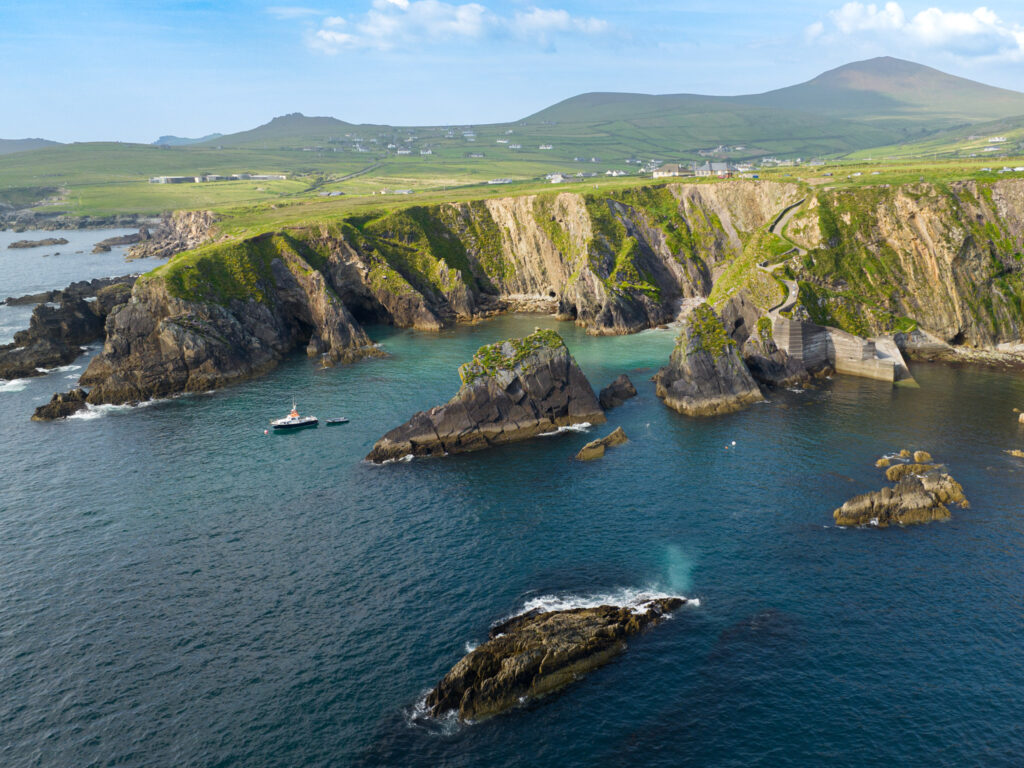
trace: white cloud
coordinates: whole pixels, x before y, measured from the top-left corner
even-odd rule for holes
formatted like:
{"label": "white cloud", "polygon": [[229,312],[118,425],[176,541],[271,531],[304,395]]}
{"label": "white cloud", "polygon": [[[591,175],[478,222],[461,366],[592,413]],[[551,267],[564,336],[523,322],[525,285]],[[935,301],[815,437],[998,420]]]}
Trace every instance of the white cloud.
{"label": "white cloud", "polygon": [[272,6],[266,8],[265,11],[276,18],[283,20],[295,19],[321,15],[322,12],[311,8],[296,6]]}
{"label": "white cloud", "polygon": [[372,0],[371,6],[361,15],[326,17],[310,39],[311,46],[332,55],[346,49],[372,49],[385,51],[404,46],[454,40],[473,41],[487,38],[514,37],[549,47],[551,37],[560,34],[599,35],[609,30],[607,22],[595,18],[574,16],[565,10],[532,7],[525,11],[518,11],[511,16],[502,16],[475,2],[455,4],[434,0]]}
{"label": "white cloud", "polygon": [[[905,45],[915,45],[920,48],[938,50],[966,57],[1024,60],[1024,29],[1021,25],[1003,20],[993,11],[983,6],[971,11],[947,11],[932,6],[909,17],[898,2],[888,2],[883,6],[872,3],[848,2],[827,15],[836,33],[847,36],[868,36]],[[828,36],[823,22],[817,22],[806,29],[805,34],[809,40]]]}

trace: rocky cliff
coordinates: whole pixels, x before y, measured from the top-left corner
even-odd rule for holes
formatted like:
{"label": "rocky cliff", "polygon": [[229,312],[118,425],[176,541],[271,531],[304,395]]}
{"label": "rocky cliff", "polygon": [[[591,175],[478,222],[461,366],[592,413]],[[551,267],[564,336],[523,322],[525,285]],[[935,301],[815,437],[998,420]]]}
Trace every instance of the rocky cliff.
{"label": "rocky cliff", "polygon": [[508,340],[480,348],[474,358],[460,368],[461,388],[447,404],[414,415],[408,422],[390,431],[375,444],[367,459],[378,463],[410,456],[434,456],[477,450],[500,444],[519,441],[566,426],[583,423],[604,423],[605,417],[590,384],[555,331],[538,330],[525,338]]}
{"label": "rocky cliff", "polygon": [[12,344],[0,345],[0,378],[8,379],[43,375],[49,368],[70,363],[82,354],[81,346],[103,338],[105,319],[115,307],[127,301],[135,276],[128,276],[121,278],[109,278],[75,283],[62,290],[8,300],[12,304],[37,303],[30,320],[29,328],[15,333]]}
{"label": "rocky cliff", "polygon": [[661,369],[655,377],[657,395],[670,407],[688,416],[705,416],[732,412],[764,399],[758,386],[738,353],[736,342],[728,335],[721,319],[708,304],[701,304],[686,318],[667,366]]}
{"label": "rocky cliff", "polygon": [[128,249],[127,260],[142,258],[167,258],[176,254],[199,246],[214,237],[216,217],[212,211],[177,211],[162,217],[159,223],[151,230],[146,228],[136,240],[133,236],[130,242],[136,243]]}
{"label": "rocky cliff", "polygon": [[800,301],[815,323],[839,327],[862,336],[922,327],[952,344],[988,348],[1004,342],[1019,342],[1024,334],[1024,180],[1005,180],[987,184],[969,181],[946,184],[916,184],[819,191],[790,222],[785,235],[809,252],[790,263],[790,275],[800,281]]}
{"label": "rocky cliff", "polygon": [[90,403],[125,403],[185,392],[206,391],[251,377],[275,366],[286,354],[299,347],[311,355],[322,355],[325,360],[346,362],[379,353],[324,276],[295,249],[305,247],[282,236],[266,235],[233,246],[194,251],[138,280],[127,303],[115,308],[107,318],[105,347],[82,376],[81,383],[90,387]]}

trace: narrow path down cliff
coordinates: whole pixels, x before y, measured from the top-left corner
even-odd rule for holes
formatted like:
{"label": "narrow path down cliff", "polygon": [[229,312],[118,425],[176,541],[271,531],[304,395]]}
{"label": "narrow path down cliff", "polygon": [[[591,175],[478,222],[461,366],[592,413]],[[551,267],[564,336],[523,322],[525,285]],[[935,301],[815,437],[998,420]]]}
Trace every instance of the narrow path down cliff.
{"label": "narrow path down cliff", "polygon": [[[783,209],[770,227],[770,232],[794,246],[782,255],[793,254],[790,259],[773,265],[758,264],[758,268],[775,278],[774,272],[795,257],[805,255],[807,251],[785,237],[784,231],[790,220],[800,206],[805,202],[806,198],[804,198]],[[769,309],[769,315],[774,319],[783,311],[791,311],[798,301],[799,287],[796,281],[784,279],[782,281],[787,290],[787,295],[780,303]]]}

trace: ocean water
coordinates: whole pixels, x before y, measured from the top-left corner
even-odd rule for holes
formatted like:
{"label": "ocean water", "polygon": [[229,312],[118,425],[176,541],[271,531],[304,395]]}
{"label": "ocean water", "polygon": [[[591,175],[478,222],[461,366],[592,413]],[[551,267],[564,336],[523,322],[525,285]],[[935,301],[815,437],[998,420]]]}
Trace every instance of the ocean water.
{"label": "ocean water", "polygon": [[[1012,407],[1024,408],[1024,377],[1017,373],[933,365],[913,365],[919,391],[839,376],[816,391],[774,393],[769,402],[732,416],[696,421],[672,413],[656,399],[649,375],[669,357],[672,331],[596,339],[544,316],[509,316],[432,335],[381,327],[368,329],[390,357],[325,370],[298,354],[268,376],[230,389],[131,408],[99,408],[61,423],[30,423],[31,409],[74,383],[75,369],[0,386],[0,766],[893,766],[1018,766],[1024,752],[1024,462],[1002,452],[1024,444]],[[361,461],[376,439],[415,411],[445,401],[458,387],[456,368],[482,343],[529,332],[536,326],[557,328],[596,388],[627,371],[640,394],[609,414],[609,424],[478,453],[375,467]],[[645,591],[700,599],[639,638],[615,661],[555,695],[500,717],[465,727],[416,716],[423,695],[498,620],[529,606],[630,599]],[[973,504],[949,521],[904,529],[843,530],[832,526],[831,511],[847,498],[883,484],[874,459],[901,447],[926,448],[948,464]],[[294,398],[303,413],[351,418],[348,425],[265,436],[267,421],[285,414]],[[590,464],[571,460],[581,444],[622,425],[631,441]]]}
{"label": "ocean water", "polygon": [[[108,252],[96,254],[91,253],[94,245],[105,239],[136,233],[138,229],[110,228],[111,229],[39,231],[16,232],[9,230],[0,231],[0,300],[65,287],[73,281],[145,272],[162,264],[166,260],[144,259],[127,262],[123,259],[128,246],[115,246]],[[0,305],[0,345],[11,343],[15,332],[27,328],[34,307]],[[19,240],[40,240],[46,238],[63,238],[69,240],[68,244],[9,250],[8,245]]]}

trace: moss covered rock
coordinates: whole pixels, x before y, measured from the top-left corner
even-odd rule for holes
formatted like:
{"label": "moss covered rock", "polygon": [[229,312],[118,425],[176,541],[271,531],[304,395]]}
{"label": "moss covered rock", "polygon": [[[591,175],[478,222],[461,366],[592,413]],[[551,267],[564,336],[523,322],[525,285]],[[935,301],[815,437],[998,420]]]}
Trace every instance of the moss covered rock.
{"label": "moss covered rock", "polygon": [[655,377],[657,395],[670,407],[685,415],[704,416],[732,412],[764,399],[758,386],[738,352],[736,343],[728,334],[720,318],[708,304],[701,304],[686,318],[667,366],[661,369]]}

